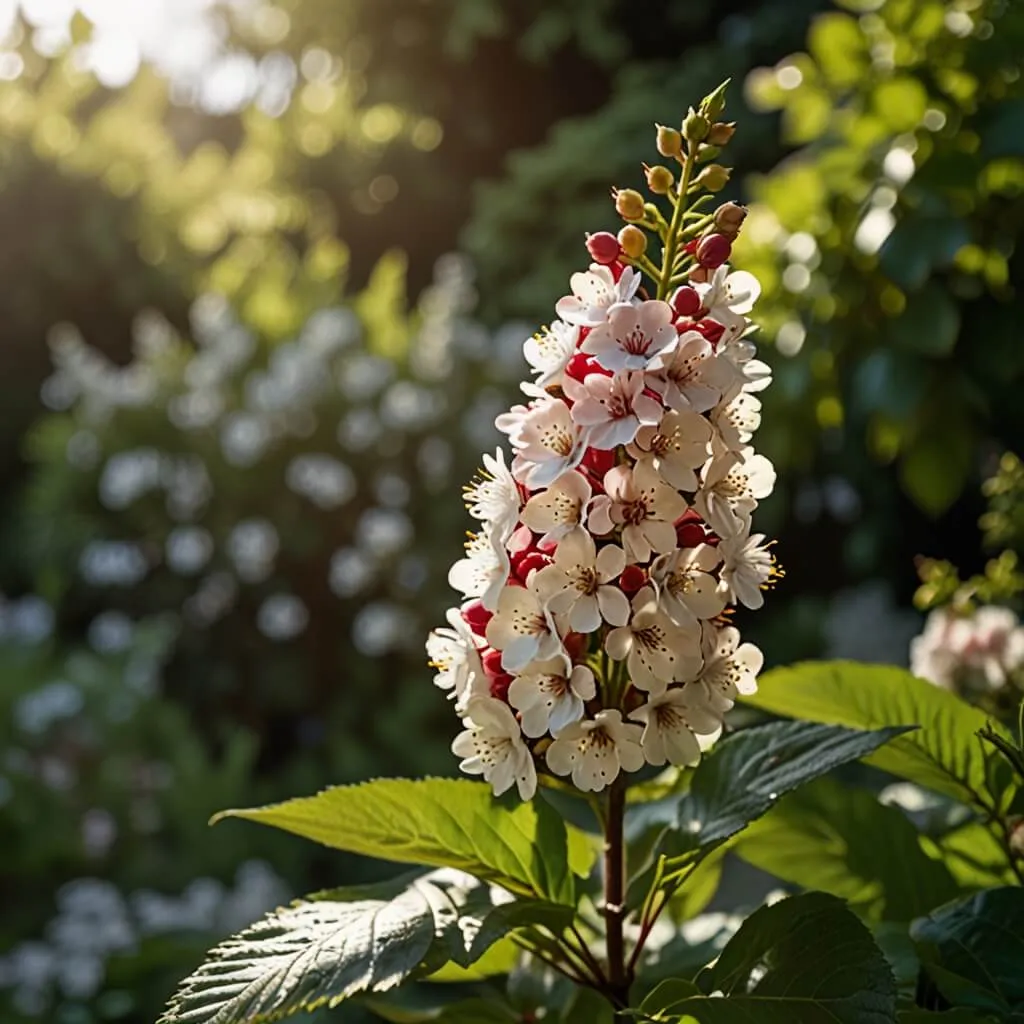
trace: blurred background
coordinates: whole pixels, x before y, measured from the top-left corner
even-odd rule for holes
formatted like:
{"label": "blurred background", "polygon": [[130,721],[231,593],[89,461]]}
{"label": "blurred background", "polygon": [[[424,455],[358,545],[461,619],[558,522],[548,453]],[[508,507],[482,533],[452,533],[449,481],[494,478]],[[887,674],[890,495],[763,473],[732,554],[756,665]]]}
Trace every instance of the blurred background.
{"label": "blurred background", "polygon": [[585,261],[583,231],[617,227],[607,187],[639,185],[641,160],[654,158],[652,122],[678,123],[687,106],[730,75],[734,178],[725,196],[752,203],[735,262],[761,277],[760,342],[775,371],[758,445],[779,466],[780,487],[758,514],[788,574],[763,611],[739,623],[774,664],[818,656],[902,662],[922,619],[912,608],[916,555],[942,556],[973,572],[983,565],[980,485],[1004,450],[1024,448],[1021,228],[1024,224],[1024,4],[1000,0],[361,0],[0,0],[0,900],[0,1021],[151,1023],[173,987],[216,939],[292,895],[359,878],[363,868],[301,842],[234,823],[207,830],[209,814],[378,775],[454,772],[447,746],[456,726],[424,663],[423,638],[453,599],[445,580],[467,525],[459,497],[523,371],[520,348]]}

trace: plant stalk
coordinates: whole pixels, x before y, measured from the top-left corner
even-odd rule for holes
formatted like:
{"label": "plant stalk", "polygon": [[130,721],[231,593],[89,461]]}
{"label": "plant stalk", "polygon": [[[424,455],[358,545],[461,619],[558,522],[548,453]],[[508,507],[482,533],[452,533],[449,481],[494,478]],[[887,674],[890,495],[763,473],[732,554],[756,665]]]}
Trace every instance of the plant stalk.
{"label": "plant stalk", "polygon": [[606,950],[608,965],[608,997],[618,1009],[628,1006],[628,993],[631,981],[625,955],[624,924],[626,914],[625,895],[625,862],[624,839],[625,785],[620,777],[608,790],[607,814],[605,822],[604,867],[604,912],[606,931]]}

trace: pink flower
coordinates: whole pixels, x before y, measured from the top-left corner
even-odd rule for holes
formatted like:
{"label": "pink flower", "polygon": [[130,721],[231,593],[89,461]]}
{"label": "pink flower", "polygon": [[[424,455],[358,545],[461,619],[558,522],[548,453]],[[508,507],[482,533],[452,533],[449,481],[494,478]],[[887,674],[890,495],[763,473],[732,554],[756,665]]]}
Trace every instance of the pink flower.
{"label": "pink flower", "polygon": [[642,373],[622,373],[612,376],[589,374],[580,382],[567,377],[564,383],[565,394],[574,402],[571,413],[573,421],[589,429],[588,442],[591,447],[609,449],[631,442],[642,425],[658,424],[662,416],[662,407],[657,400],[644,392],[644,378]]}
{"label": "pink flower", "polygon": [[615,372],[627,370],[646,370],[657,356],[675,344],[678,334],[673,324],[674,312],[668,304],[659,300],[648,300],[637,305],[619,304],[609,309],[608,320],[591,330],[581,345],[581,351],[594,355],[605,368]]}

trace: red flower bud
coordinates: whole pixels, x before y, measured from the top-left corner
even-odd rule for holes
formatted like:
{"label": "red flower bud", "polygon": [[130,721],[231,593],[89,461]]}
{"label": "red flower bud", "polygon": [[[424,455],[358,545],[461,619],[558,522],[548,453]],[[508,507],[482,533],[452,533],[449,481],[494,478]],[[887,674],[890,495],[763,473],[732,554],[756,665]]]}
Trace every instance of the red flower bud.
{"label": "red flower bud", "polygon": [[604,368],[594,357],[578,351],[570,360],[565,369],[565,375],[582,382],[588,374],[599,374],[607,376],[612,376],[611,372]]}
{"label": "red flower bud", "polygon": [[570,631],[565,637],[563,642],[566,652],[574,663],[582,658],[586,651],[589,644],[589,635]]}
{"label": "red flower bud", "polygon": [[695,523],[687,523],[676,528],[677,543],[680,548],[693,548],[705,542],[705,531],[702,525]]}
{"label": "red flower bud", "polygon": [[701,307],[701,298],[695,289],[687,285],[677,289],[670,302],[678,317],[688,318],[696,314]]}
{"label": "red flower bud", "polygon": [[503,673],[490,680],[489,692],[492,697],[505,703],[508,703],[508,691],[513,679],[512,675],[507,673]]}
{"label": "red flower bud", "polygon": [[587,235],[586,244],[587,250],[594,261],[599,264],[606,265],[611,264],[617,260],[621,251],[621,246],[615,235],[609,232],[604,231]]}
{"label": "red flower bud", "polygon": [[515,572],[519,579],[526,584],[530,575],[534,570],[538,570],[551,564],[552,560],[550,556],[544,554],[538,551],[531,551],[515,562]]}
{"label": "red flower bud", "polygon": [[713,233],[702,238],[696,247],[695,254],[698,263],[702,266],[709,269],[716,269],[725,263],[731,255],[731,242],[724,235]]}
{"label": "red flower bud", "polygon": [[491,681],[500,676],[504,671],[501,663],[502,653],[494,648],[487,648],[481,655],[481,662],[484,673]]}
{"label": "red flower bud", "polygon": [[493,616],[493,612],[486,610],[479,599],[475,599],[461,608],[461,615],[474,634],[484,637],[487,625]]}
{"label": "red flower bud", "polygon": [[647,582],[647,574],[643,568],[635,565],[627,565],[624,569],[619,578],[619,585],[622,591],[628,595],[634,594],[640,590]]}
{"label": "red flower bud", "polygon": [[705,338],[713,347],[717,346],[723,335],[725,329],[723,325],[712,319],[705,318],[692,325],[693,329],[702,334]]}

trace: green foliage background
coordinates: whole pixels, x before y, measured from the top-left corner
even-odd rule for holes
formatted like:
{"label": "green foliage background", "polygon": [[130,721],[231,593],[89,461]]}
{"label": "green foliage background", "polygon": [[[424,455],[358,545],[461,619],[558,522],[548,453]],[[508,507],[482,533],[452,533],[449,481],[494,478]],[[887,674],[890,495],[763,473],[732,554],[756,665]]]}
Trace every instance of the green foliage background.
{"label": "green foliage background", "polygon": [[[723,3],[501,0],[283,0],[217,9],[228,50],[291,62],[296,82],[286,108],[211,113],[145,66],[126,88],[107,91],[79,66],[90,26],[76,17],[71,43],[44,57],[25,22],[5,44],[23,69],[0,82],[0,258],[6,289],[0,332],[0,589],[12,599],[4,608],[0,688],[5,733],[0,833],[14,872],[4,872],[0,1006],[6,1020],[152,1021],[172,986],[227,924],[211,916],[161,930],[135,921],[132,941],[113,945],[91,987],[45,971],[33,997],[12,981],[58,943],[64,884],[97,878],[129,906],[142,889],[180,896],[198,875],[228,886],[253,846],[226,828],[211,842],[203,824],[210,812],[379,774],[452,770],[444,751],[451,723],[421,664],[421,639],[449,601],[444,577],[465,526],[456,493],[489,437],[478,425],[513,392],[520,340],[549,310],[583,255],[582,232],[614,225],[607,186],[636,184],[655,120],[676,122],[685,105],[731,74],[736,170],[728,195],[753,203],[736,261],[763,279],[758,321],[778,383],[768,393],[761,444],[780,469],[780,489],[761,518],[790,574],[765,613],[744,626],[775,662],[821,653],[828,597],[845,585],[880,580],[908,604],[917,553],[947,556],[970,573],[980,568],[977,485],[1003,449],[1021,448],[1024,359],[1017,323],[1024,174],[1024,8],[1007,0],[778,0]],[[354,592],[329,585],[335,552],[361,550],[372,511],[398,513],[411,531]],[[291,401],[267,416],[272,435],[259,458],[243,465],[224,457],[223,431],[252,406],[253,379],[280,381]],[[351,499],[326,509],[288,485],[289,466],[305,453],[344,460],[355,486]],[[257,848],[294,893],[338,882],[335,859],[269,838]],[[231,555],[232,530],[255,517],[271,524],[279,547],[267,574],[245,578]],[[174,512],[167,466],[196,458],[207,467],[212,494],[194,514]],[[382,602],[400,614],[402,641],[371,651],[352,640],[358,613]],[[146,572],[125,586],[83,572],[98,542],[139,553]],[[309,621],[297,636],[277,641],[259,626],[264,601],[278,593],[300,598]],[[154,484],[124,505],[102,498],[110,464],[155,464]],[[213,546],[202,571],[180,573],[166,557],[172,534],[198,526]],[[198,391],[222,403],[206,422],[185,428],[172,412]],[[214,623],[188,611],[219,579],[232,597]],[[365,447],[339,442],[338,427],[355,413],[374,428]],[[350,342],[323,349],[324,312],[349,325]],[[463,271],[435,260],[459,248],[473,261],[476,309]],[[353,363],[383,375],[377,390],[343,386]],[[424,422],[388,420],[389,402],[414,406],[424,399]],[[295,365],[323,370],[318,386],[295,386]]]}

